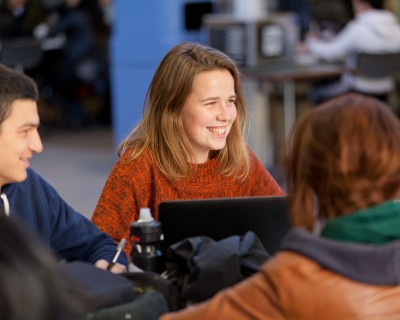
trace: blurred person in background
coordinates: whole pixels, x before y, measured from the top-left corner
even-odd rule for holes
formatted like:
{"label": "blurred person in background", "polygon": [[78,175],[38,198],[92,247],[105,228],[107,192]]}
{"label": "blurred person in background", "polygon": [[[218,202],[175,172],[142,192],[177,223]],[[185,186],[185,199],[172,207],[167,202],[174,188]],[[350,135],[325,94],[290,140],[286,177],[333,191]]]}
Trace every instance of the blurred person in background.
{"label": "blurred person in background", "polygon": [[46,12],[40,0],[4,0],[0,2],[0,37],[2,40],[7,39],[12,39],[18,37],[33,37],[33,34],[35,27],[44,21],[46,17]]}
{"label": "blurred person in background", "polygon": [[[355,17],[336,35],[327,40],[319,39],[315,33],[311,33],[307,36],[305,44],[307,49],[315,58],[331,62],[336,61],[344,61],[347,68],[350,70],[356,69],[357,56],[359,52],[377,53],[400,52],[400,25],[396,17],[393,13],[383,9],[384,0],[352,0],[352,4]],[[346,71],[338,81],[317,85],[310,93],[310,100],[314,105],[331,98],[347,92],[354,91],[375,96],[381,99],[385,100],[387,92],[391,91],[394,87],[394,80],[390,77],[371,79],[360,77],[354,74],[350,71]]]}
{"label": "blurred person in background", "polygon": [[311,19],[310,15],[310,11],[309,0],[281,0],[278,1],[276,10],[279,12],[293,12],[297,14],[297,19],[299,19],[295,22],[299,24],[300,39],[303,40],[306,34],[309,30],[310,20]]}
{"label": "blurred person in background", "polygon": [[90,21],[87,14],[83,8],[83,2],[80,0],[65,0],[64,2],[53,9],[51,14],[49,14],[47,20],[40,25],[36,30],[36,37],[42,40],[49,39],[62,35],[65,37],[65,42],[60,49],[60,55],[53,55],[53,61],[48,67],[44,61],[42,71],[45,73],[42,88],[45,98],[52,100],[57,104],[61,106],[64,114],[62,118],[62,124],[68,127],[83,127],[94,123],[95,119],[86,108],[82,101],[88,94],[92,94],[103,93],[106,89],[107,84],[105,58],[103,53],[97,46]]}

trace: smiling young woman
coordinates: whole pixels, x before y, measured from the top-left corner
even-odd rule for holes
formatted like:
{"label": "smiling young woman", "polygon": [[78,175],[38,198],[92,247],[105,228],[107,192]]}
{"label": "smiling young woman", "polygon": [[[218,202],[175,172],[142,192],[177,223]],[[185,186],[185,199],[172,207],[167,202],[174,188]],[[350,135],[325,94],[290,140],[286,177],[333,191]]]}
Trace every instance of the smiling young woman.
{"label": "smiling young woman", "polygon": [[[129,225],[138,219],[139,209],[143,207],[150,208],[154,218],[158,219],[158,206],[161,201],[176,199],[191,199],[229,197],[282,195],[282,190],[247,145],[245,140],[246,118],[246,108],[239,71],[233,60],[225,54],[213,48],[198,43],[183,43],[171,49],[162,60],[156,70],[147,93],[143,118],[119,146],[119,158],[107,180],[92,218],[101,230],[107,232],[117,241],[129,237]],[[126,254],[130,253],[131,247],[129,243],[125,249]]]}

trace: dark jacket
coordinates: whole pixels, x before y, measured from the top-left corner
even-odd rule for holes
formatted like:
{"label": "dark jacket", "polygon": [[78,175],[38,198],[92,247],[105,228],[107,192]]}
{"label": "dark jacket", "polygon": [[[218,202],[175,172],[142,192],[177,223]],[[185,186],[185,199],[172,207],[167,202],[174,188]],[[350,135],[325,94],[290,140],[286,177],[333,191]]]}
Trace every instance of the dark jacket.
{"label": "dark jacket", "polygon": [[302,229],[292,229],[284,240],[282,250],[264,264],[257,274],[233,287],[221,292],[208,302],[190,307],[180,312],[166,315],[161,319],[268,319],[280,320],[287,319],[322,319],[326,320],[341,319],[400,319],[400,252],[400,240],[383,245],[353,244],[314,236]]}
{"label": "dark jacket", "polygon": [[22,9],[14,13],[8,9],[6,1],[0,1],[0,37],[3,39],[7,38],[26,37],[33,37],[33,32],[35,27],[46,19],[46,13],[41,1],[39,0],[30,0],[24,5]]}
{"label": "dark jacket", "polygon": [[[7,197],[9,202],[11,215],[19,218],[32,229],[38,233],[44,241],[51,249],[63,259],[67,261],[73,261],[78,260],[93,263],[100,259],[111,261],[116,251],[116,243],[106,234],[100,231],[91,221],[81,214],[77,212],[65,202],[51,185],[31,169],[27,170],[28,175],[26,180],[20,183],[14,183],[3,186],[2,191]],[[127,266],[127,260],[125,254],[120,255],[119,262]],[[4,205],[0,200],[0,206]]]}

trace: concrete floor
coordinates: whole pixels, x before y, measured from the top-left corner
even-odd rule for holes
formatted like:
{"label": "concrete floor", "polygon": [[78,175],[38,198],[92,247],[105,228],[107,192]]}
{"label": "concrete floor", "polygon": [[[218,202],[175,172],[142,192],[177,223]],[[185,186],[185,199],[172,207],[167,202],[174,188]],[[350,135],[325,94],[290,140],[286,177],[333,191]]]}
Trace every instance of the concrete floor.
{"label": "concrete floor", "polygon": [[60,130],[52,129],[44,130],[41,134],[44,146],[43,152],[34,156],[31,162],[32,167],[48,181],[49,181],[66,201],[75,209],[90,218],[94,210],[102,189],[112,167],[117,158],[115,149],[113,143],[113,137],[111,127],[104,126],[82,130]]}

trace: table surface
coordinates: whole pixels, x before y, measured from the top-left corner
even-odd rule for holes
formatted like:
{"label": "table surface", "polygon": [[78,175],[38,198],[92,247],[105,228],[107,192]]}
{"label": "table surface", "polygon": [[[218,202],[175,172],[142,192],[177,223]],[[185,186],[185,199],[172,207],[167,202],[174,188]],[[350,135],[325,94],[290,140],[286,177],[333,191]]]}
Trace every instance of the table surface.
{"label": "table surface", "polygon": [[[257,82],[283,84],[283,119],[284,137],[287,137],[297,118],[296,107],[296,99],[295,82],[315,81],[333,78],[338,78],[345,70],[344,64],[334,64],[308,59],[304,55],[289,59],[284,59],[280,58],[271,60],[266,64],[255,67],[245,67],[241,68],[244,80],[249,80],[253,82]],[[253,135],[257,137],[253,143],[255,150],[260,149],[258,155],[264,162],[267,162],[263,145],[265,144],[265,136],[257,130],[264,132],[270,130],[257,129],[253,128],[257,133]],[[269,124],[258,121],[258,126],[269,128]],[[267,153],[271,157],[271,149]],[[262,118],[264,115],[256,116]]]}
{"label": "table surface", "polygon": [[346,68],[341,64],[335,63],[328,63],[317,61],[311,63],[303,64],[298,62],[294,59],[284,59],[271,60],[269,64],[253,67],[244,67],[240,69],[245,78],[256,80],[276,82],[281,82],[299,80],[312,80],[325,79],[331,77],[339,77]]}

